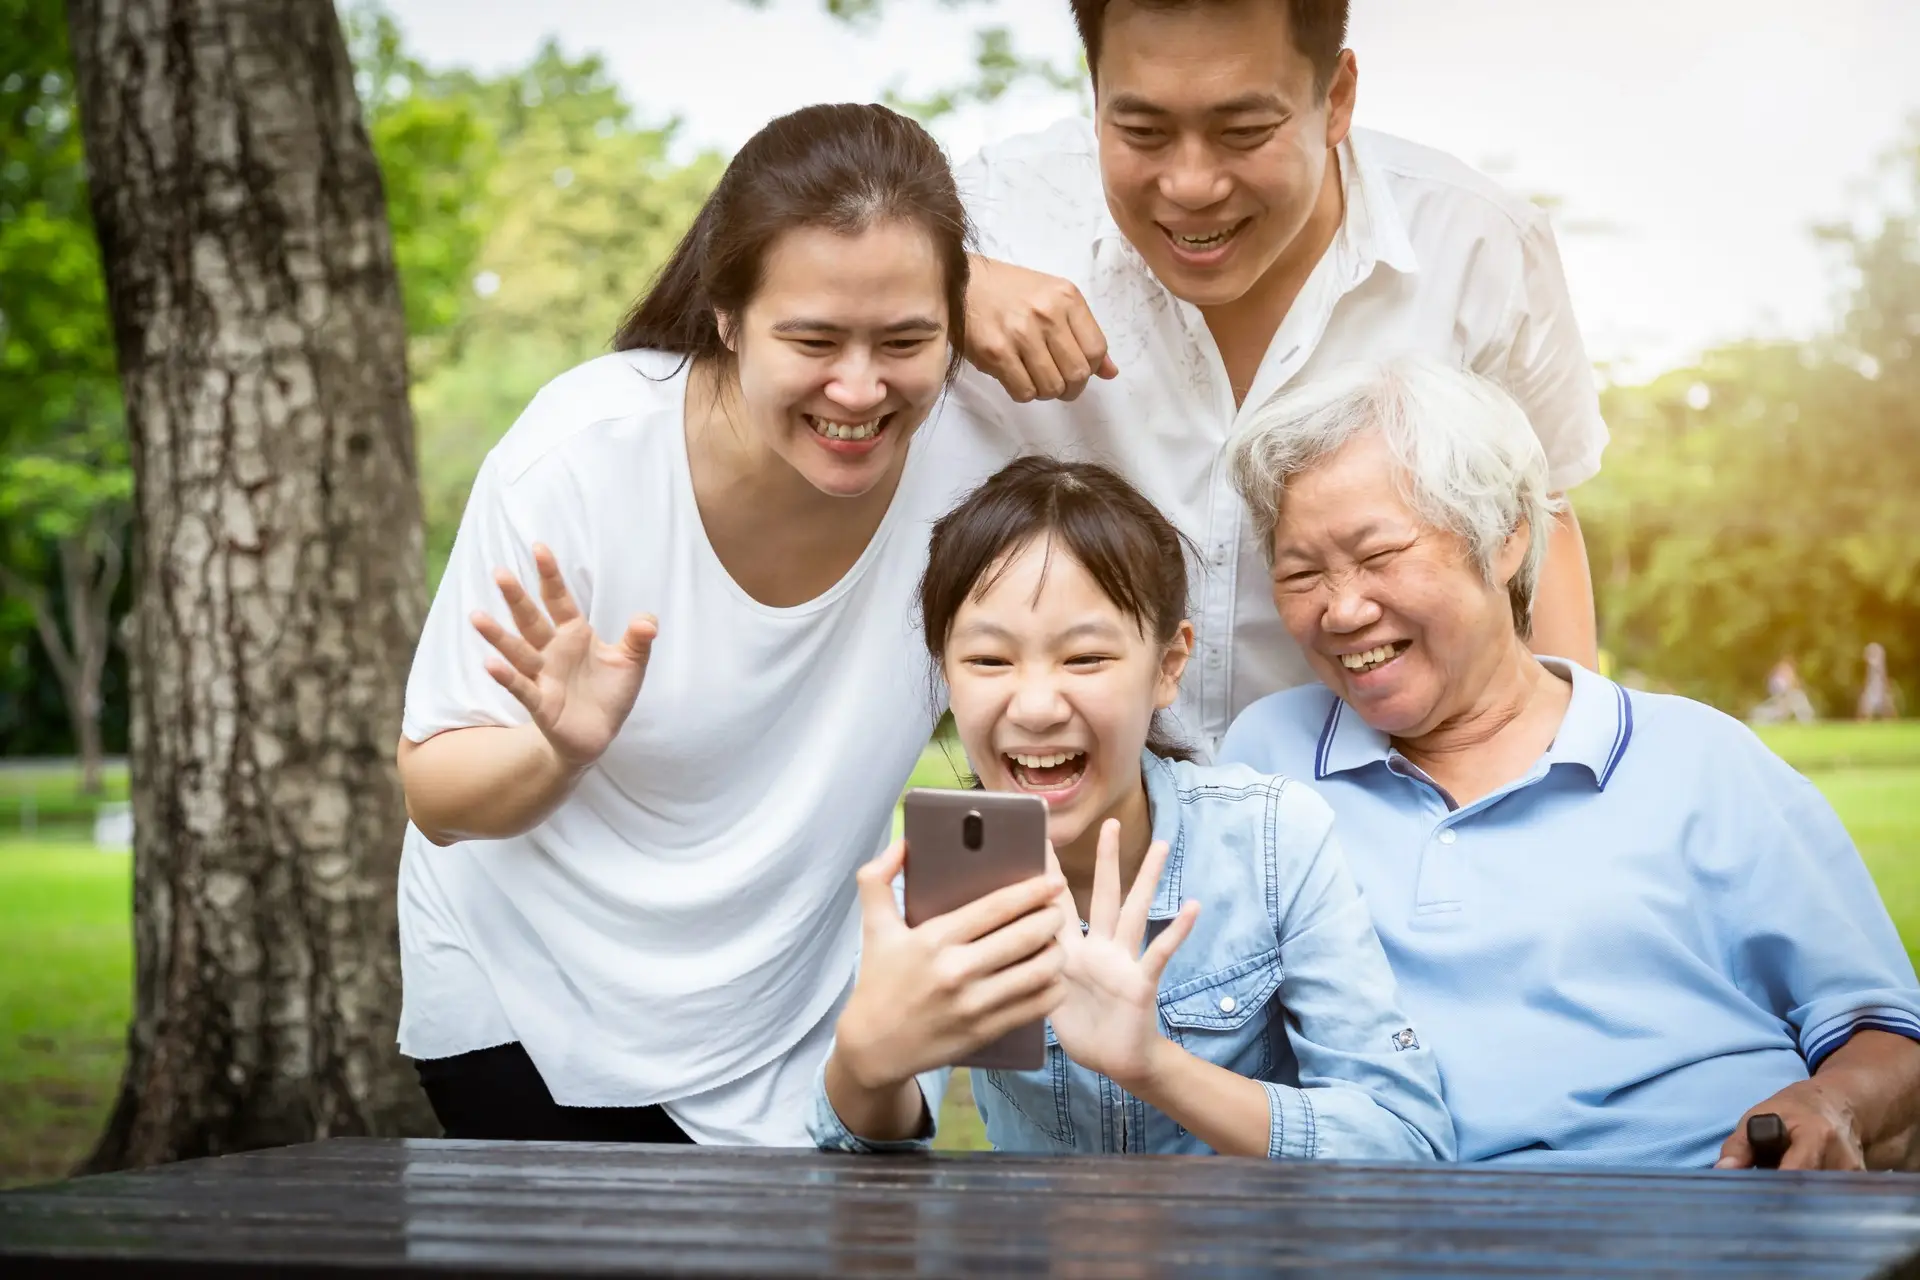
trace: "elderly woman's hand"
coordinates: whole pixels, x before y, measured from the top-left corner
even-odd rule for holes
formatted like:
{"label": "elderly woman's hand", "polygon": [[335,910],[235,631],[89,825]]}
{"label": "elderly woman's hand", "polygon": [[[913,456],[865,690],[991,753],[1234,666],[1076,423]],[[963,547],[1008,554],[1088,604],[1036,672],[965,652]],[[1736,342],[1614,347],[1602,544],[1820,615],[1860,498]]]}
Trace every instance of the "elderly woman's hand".
{"label": "elderly woman's hand", "polygon": [[1861,1170],[1866,1168],[1862,1139],[1851,1103],[1838,1091],[1826,1089],[1816,1078],[1794,1083],[1750,1109],[1740,1119],[1722,1148],[1715,1169],[1753,1168],[1753,1152],[1746,1136],[1747,1123],[1753,1115],[1776,1113],[1784,1123],[1790,1144],[1779,1165],[1781,1169],[1828,1169]]}

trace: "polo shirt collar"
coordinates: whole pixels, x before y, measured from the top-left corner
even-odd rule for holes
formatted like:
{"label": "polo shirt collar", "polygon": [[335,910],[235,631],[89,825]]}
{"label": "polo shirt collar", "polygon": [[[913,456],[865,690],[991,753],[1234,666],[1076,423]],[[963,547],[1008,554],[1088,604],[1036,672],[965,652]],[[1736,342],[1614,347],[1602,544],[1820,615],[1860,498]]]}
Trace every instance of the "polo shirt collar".
{"label": "polo shirt collar", "polygon": [[1566,659],[1542,656],[1541,663],[1572,681],[1573,691],[1565,717],[1544,759],[1547,765],[1566,763],[1585,768],[1593,776],[1596,787],[1603,790],[1626,752],[1632,736],[1632,706],[1626,690],[1618,684]]}
{"label": "polo shirt collar", "polygon": [[[1612,681],[1564,659],[1542,656],[1538,661],[1572,683],[1572,695],[1561,726],[1543,758],[1544,765],[1571,764],[1590,772],[1597,788],[1604,789],[1627,749],[1632,737],[1632,707],[1626,690]],[[1314,774],[1317,780],[1390,760],[1395,753],[1388,736],[1372,728],[1343,701],[1334,698],[1316,744]]]}
{"label": "polo shirt collar", "polygon": [[[1406,275],[1418,271],[1418,261],[1405,225],[1364,130],[1353,129],[1337,149],[1344,199],[1343,224],[1329,252],[1339,252],[1353,261],[1353,279],[1363,279],[1377,263]],[[1108,240],[1129,244],[1113,219],[1103,185],[1098,198],[1099,217],[1094,236],[1095,247]],[[1098,144],[1096,131],[1095,154],[1097,163]]]}

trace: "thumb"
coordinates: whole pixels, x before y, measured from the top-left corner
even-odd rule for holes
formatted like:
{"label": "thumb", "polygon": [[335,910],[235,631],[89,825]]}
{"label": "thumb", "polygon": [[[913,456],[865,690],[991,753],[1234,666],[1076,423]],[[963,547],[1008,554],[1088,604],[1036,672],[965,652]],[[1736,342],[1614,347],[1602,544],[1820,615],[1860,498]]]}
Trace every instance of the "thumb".
{"label": "thumb", "polygon": [[905,926],[894,892],[893,883],[903,868],[906,848],[904,840],[895,840],[879,855],[862,866],[856,876],[863,926],[868,931]]}
{"label": "thumb", "polygon": [[1096,371],[1096,375],[1103,379],[1110,380],[1118,376],[1118,369],[1110,355],[1103,355],[1100,365]]}
{"label": "thumb", "polygon": [[1753,1164],[1753,1153],[1745,1135],[1745,1117],[1723,1144],[1719,1157],[1712,1168],[1719,1169],[1740,1169],[1751,1168]]}
{"label": "thumb", "polygon": [[649,614],[637,614],[630,619],[620,642],[620,648],[644,668],[649,657],[651,646],[658,634],[658,623],[656,618]]}

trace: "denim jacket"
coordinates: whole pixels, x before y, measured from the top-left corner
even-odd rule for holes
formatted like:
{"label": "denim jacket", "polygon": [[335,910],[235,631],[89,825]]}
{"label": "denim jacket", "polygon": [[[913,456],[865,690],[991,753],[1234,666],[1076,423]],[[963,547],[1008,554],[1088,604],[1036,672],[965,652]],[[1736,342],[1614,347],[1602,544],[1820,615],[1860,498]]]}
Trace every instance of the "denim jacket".
{"label": "denim jacket", "polygon": [[[1400,1007],[1394,978],[1332,830],[1333,812],[1319,796],[1298,782],[1240,766],[1203,766],[1145,755],[1142,762],[1155,839],[1168,842],[1168,860],[1150,912],[1149,937],[1169,922],[1188,898],[1200,902],[1198,921],[1162,976],[1158,1000],[1162,1032],[1194,1055],[1262,1083],[1269,1101],[1268,1157],[1389,1161],[1453,1159],[1455,1139],[1435,1060]],[[1032,1072],[974,1070],[974,1095],[993,1146],[1001,1151],[1205,1153],[1211,1149],[1167,1116],[1068,1058],[1048,1025],[1045,1066]],[[925,1147],[931,1138],[889,1143],[864,1141],[845,1128],[827,1098],[821,1071],[810,1131],[823,1149],[875,1151]]]}

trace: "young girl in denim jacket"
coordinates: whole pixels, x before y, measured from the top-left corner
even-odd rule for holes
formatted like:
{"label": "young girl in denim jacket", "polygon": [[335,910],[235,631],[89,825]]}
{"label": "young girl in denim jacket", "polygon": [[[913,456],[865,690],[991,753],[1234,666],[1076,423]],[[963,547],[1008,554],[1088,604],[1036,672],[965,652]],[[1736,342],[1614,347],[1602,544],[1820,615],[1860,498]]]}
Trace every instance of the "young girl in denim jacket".
{"label": "young girl in denim jacket", "polygon": [[1393,977],[1334,836],[1330,808],[1303,784],[1248,768],[1196,765],[1160,731],[1156,715],[1173,703],[1192,644],[1183,540],[1169,522],[1121,477],[1096,465],[1024,457],[1000,471],[936,524],[920,595],[926,645],[944,675],[960,740],[982,787],[1040,795],[1049,805],[1049,874],[909,929],[893,892],[905,851],[899,842],[859,873],[864,918],[861,969],[820,1078],[811,1130],[821,1147],[865,1151],[922,1147],[932,1138],[946,1066],[1019,1024],[1046,1016],[1046,1063],[1036,1071],[974,1071],[974,1094],[994,1147],[1009,1151],[1202,1153],[1380,1160],[1451,1159],[1455,1144],[1435,1061],[1400,1008]]}

